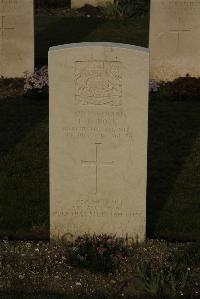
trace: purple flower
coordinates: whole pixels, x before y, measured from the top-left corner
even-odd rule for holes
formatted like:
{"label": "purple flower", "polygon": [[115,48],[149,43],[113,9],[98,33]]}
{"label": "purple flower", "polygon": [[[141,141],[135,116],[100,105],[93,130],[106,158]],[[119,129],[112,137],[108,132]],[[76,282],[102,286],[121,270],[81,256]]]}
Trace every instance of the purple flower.
{"label": "purple flower", "polygon": [[149,88],[150,92],[158,92],[159,88],[159,84],[155,81],[154,80],[150,80],[149,84]]}

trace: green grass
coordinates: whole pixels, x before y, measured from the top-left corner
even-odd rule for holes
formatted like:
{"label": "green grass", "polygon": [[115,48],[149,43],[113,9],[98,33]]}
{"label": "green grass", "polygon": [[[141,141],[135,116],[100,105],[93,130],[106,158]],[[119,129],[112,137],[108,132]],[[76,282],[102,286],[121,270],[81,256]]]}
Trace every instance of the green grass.
{"label": "green grass", "polygon": [[49,17],[45,16],[36,18],[36,58],[37,64],[47,64],[47,55],[49,47],[63,44],[81,42],[112,42],[132,44],[147,47],[148,45],[148,18],[146,17],[142,18],[118,20],[112,20],[96,18],[91,18],[59,17],[55,16]]}
{"label": "green grass", "polygon": [[0,101],[0,141],[1,139],[0,150],[1,154],[0,159],[0,205],[1,211],[0,221],[1,233],[8,234],[12,234],[19,230],[26,231],[39,225],[40,229],[44,227],[48,227],[49,198],[48,175],[48,105],[47,101],[32,100],[25,98],[17,98]]}
{"label": "green grass", "polygon": [[150,103],[149,122],[149,138],[148,161],[148,186],[147,190],[148,210],[147,227],[148,235],[167,238],[176,240],[177,239],[183,240],[200,238],[200,207],[199,203],[200,197],[200,119],[200,103],[190,102],[158,102],[154,101]]}
{"label": "green grass", "polygon": [[[174,102],[150,101],[149,114],[148,180],[147,197],[147,232],[149,236],[183,240],[200,239],[200,207],[199,202],[200,186],[199,181],[200,171],[200,140],[199,136],[200,122],[200,102]],[[14,98],[0,101],[0,208],[0,235],[23,236],[32,231],[31,237],[43,238],[42,232],[49,229],[49,198],[48,175],[48,104],[47,100],[23,98]],[[148,18],[119,20],[108,20],[84,18],[36,17],[36,60],[38,64],[47,64],[47,54],[49,46],[72,42],[89,41],[108,41],[135,44],[141,46],[148,46]]]}

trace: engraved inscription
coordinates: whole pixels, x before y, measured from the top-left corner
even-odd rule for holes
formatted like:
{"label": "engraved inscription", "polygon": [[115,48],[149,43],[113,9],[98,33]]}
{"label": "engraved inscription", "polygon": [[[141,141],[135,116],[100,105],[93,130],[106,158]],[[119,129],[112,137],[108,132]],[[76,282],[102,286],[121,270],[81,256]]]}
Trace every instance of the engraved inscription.
{"label": "engraved inscription", "polygon": [[95,194],[99,193],[98,192],[98,182],[99,176],[98,171],[100,166],[113,166],[114,162],[113,161],[109,162],[101,162],[99,161],[98,152],[99,148],[101,144],[102,143],[95,143],[96,147],[96,156],[95,161],[85,161],[83,160],[81,161],[83,166],[95,166],[95,177],[96,175],[95,183],[96,181],[95,188]]}
{"label": "engraved inscription", "polygon": [[77,211],[57,211],[53,212],[53,215],[56,216],[77,216],[86,217],[91,216],[100,217],[104,216],[119,217],[137,217],[141,218],[143,216],[144,218],[144,214],[141,212],[134,212],[130,211],[130,212],[121,211],[117,212],[111,211],[86,211],[84,212],[76,210]]}
{"label": "engraved inscription", "polygon": [[63,127],[62,129],[64,132],[66,137],[71,138],[91,139],[91,138],[100,140],[100,143],[104,138],[108,138],[114,140],[128,140],[133,143],[133,132],[127,124],[126,119],[126,114],[122,111],[83,111],[77,110],[79,111],[74,112],[73,124]]}
{"label": "engraved inscription", "polygon": [[200,9],[200,1],[177,1],[173,0],[171,1],[163,1],[162,0],[161,5],[165,10],[167,9],[171,10],[172,9],[177,11],[178,10],[183,9],[187,9],[187,11],[193,11]]}
{"label": "engraved inscription", "polygon": [[6,11],[10,11],[8,10],[14,9],[18,7],[19,7],[20,3],[20,1],[18,0],[0,0],[0,10],[5,12]]}
{"label": "engraved inscription", "polygon": [[75,64],[75,98],[76,104],[87,105],[108,105],[117,106],[121,105],[122,95],[122,82],[121,67],[121,63],[117,61],[76,61]]}

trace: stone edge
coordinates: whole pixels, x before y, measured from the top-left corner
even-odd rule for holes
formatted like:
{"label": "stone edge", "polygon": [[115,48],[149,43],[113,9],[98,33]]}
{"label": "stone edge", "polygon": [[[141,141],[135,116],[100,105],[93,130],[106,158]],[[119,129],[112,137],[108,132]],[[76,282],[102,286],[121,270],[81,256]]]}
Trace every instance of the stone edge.
{"label": "stone edge", "polygon": [[71,48],[75,48],[92,47],[110,47],[115,48],[128,49],[140,51],[149,53],[149,48],[146,48],[138,46],[127,44],[119,43],[101,42],[84,42],[80,43],[74,43],[66,44],[55,46],[49,48],[49,52],[54,51],[66,49]]}

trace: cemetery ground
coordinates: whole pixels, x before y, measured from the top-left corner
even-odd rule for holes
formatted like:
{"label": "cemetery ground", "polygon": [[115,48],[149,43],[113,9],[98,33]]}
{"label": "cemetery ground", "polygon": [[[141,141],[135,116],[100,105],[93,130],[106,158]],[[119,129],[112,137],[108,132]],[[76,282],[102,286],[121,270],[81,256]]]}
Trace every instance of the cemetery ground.
{"label": "cemetery ground", "polygon": [[[48,97],[36,94],[24,95],[22,80],[0,80],[0,89],[0,194],[0,235],[2,240],[0,244],[0,290],[0,298],[36,298],[26,293],[39,292],[42,298],[147,298],[154,295],[160,298],[172,296],[192,298],[199,296],[200,259],[199,244],[200,231],[199,188],[200,140],[199,136],[200,122],[199,81],[188,78],[160,88],[159,92],[150,94],[149,113],[148,175],[147,194],[147,243],[136,246],[128,252],[127,258],[121,260],[115,272],[109,274],[74,266],[69,260],[68,251],[63,244],[49,244],[49,185],[48,129]],[[97,18],[80,18],[52,16],[36,16],[36,64],[41,66],[47,64],[47,53],[50,46],[66,43],[86,41],[108,41],[133,44],[148,47],[148,19],[144,18],[113,20]],[[162,281],[168,282],[164,288]],[[22,291],[24,295],[16,293]]]}

